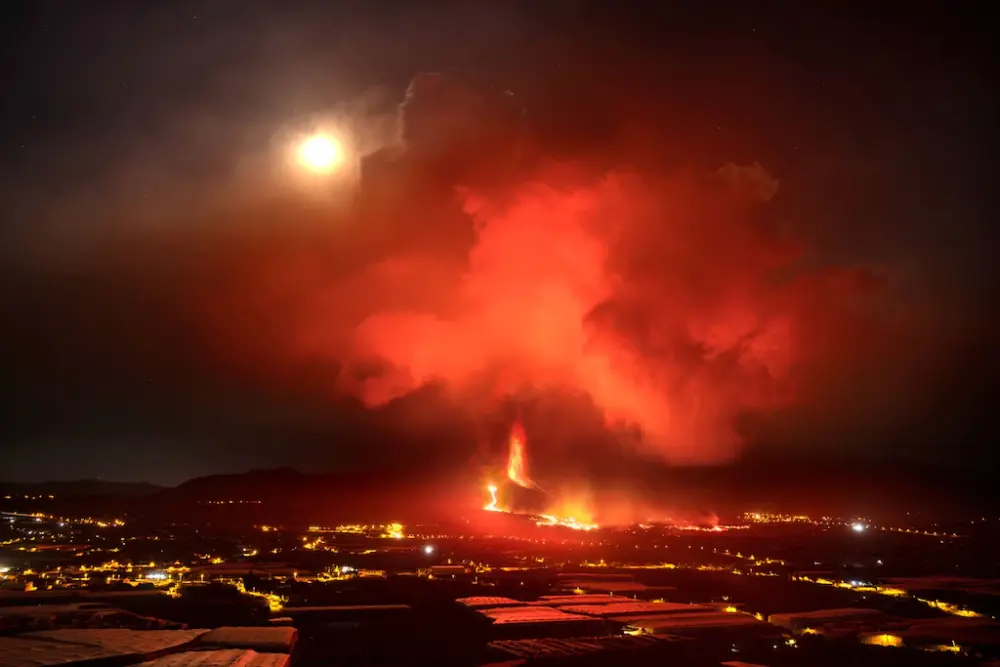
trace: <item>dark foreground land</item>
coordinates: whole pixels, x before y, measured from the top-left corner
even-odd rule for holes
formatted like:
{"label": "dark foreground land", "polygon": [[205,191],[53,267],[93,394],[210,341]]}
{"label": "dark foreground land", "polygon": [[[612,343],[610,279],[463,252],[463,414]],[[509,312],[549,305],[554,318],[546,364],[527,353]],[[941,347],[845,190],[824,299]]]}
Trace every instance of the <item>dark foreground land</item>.
{"label": "dark foreground land", "polygon": [[518,517],[485,512],[472,523],[408,527],[397,524],[290,527],[205,521],[159,523],[110,517],[96,519],[11,511],[4,515],[0,566],[0,667],[60,665],[174,667],[199,665],[284,666],[367,665],[604,664],[816,666],[831,665],[981,665],[1000,658],[1000,625],[996,621],[1000,574],[991,556],[992,529],[975,522],[958,525],[885,525],[872,521],[756,515],[716,527],[639,526],[588,531],[537,525]]}

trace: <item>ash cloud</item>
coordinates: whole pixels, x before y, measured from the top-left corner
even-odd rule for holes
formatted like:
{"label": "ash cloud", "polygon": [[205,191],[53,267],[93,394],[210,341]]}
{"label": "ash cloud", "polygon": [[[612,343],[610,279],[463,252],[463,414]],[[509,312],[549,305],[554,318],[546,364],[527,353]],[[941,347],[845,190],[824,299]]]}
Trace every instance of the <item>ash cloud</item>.
{"label": "ash cloud", "polygon": [[443,385],[456,402],[476,402],[534,391],[557,391],[589,397],[611,429],[640,430],[639,447],[672,463],[701,464],[725,462],[738,456],[742,440],[734,425],[745,412],[770,412],[809,398],[803,369],[817,362],[833,361],[839,351],[828,346],[830,333],[848,329],[856,316],[847,310],[880,288],[876,279],[860,269],[788,276],[802,252],[798,245],[762,217],[759,206],[777,193],[777,181],[758,164],[725,166],[715,174],[651,179],[622,171],[570,187],[548,185],[544,174],[515,188],[512,203],[494,208],[488,195],[464,190],[460,195],[477,233],[462,276],[450,285],[422,279],[419,269],[406,274],[405,286],[389,277],[380,289],[415,291],[428,300],[425,307],[377,308],[357,325],[350,342],[349,359],[384,365],[384,372],[345,385],[371,407],[381,406],[431,383]]}
{"label": "ash cloud", "polygon": [[[882,276],[866,268],[844,267],[805,270],[810,253],[787,225],[777,224],[767,208],[779,191],[779,180],[758,163],[726,164],[711,172],[654,173],[623,169],[602,173],[590,167],[542,161],[526,175],[488,174],[468,166],[495,162],[498,154],[437,145],[421,154],[423,143],[410,140],[395,150],[396,170],[408,168],[409,186],[379,190],[380,208],[353,221],[372,236],[394,240],[367,246],[362,232],[346,250],[356,253],[353,269],[330,271],[322,254],[281,260],[254,270],[262,284],[246,298],[270,295],[284,310],[271,318],[268,357],[329,367],[331,393],[347,393],[375,410],[435,385],[455,407],[483,415],[508,398],[553,393],[579,398],[630,448],[673,464],[718,464],[738,458],[749,434],[738,426],[819,399],[825,372],[864,360],[899,332],[895,314],[880,307],[892,296]],[[439,165],[431,156],[449,155],[446,178],[428,178]],[[415,106],[409,98],[401,111]]]}
{"label": "ash cloud", "polygon": [[[627,489],[656,467],[620,446],[657,454],[674,446],[597,409],[566,364],[542,376],[503,357],[458,375],[431,368],[432,386],[368,412],[350,396],[398,396],[419,383],[409,358],[384,373],[396,340],[377,347],[378,318],[419,316],[428,328],[462,331],[469,299],[463,293],[478,227],[460,206],[475,199],[478,224],[491,230],[529,189],[592,196],[607,165],[640,164],[639,174],[616,171],[625,211],[583,229],[607,247],[597,297],[578,308],[586,354],[603,354],[619,375],[651,396],[663,422],[677,429],[700,380],[700,409],[722,405],[710,438],[715,456],[743,453],[752,469],[774,473],[755,458],[800,456],[814,469],[816,456],[925,457],[981,470],[992,445],[993,326],[989,318],[994,290],[981,182],[985,123],[977,56],[955,60],[961,82],[936,63],[913,79],[911,45],[926,38],[893,20],[846,55],[830,47],[843,37],[826,29],[803,40],[813,47],[792,60],[775,58],[774,45],[733,44],[730,24],[714,35],[684,19],[656,28],[650,42],[606,30],[610,22],[531,6],[529,14],[506,4],[323,19],[316,8],[284,13],[199,11],[184,59],[175,58],[176,26],[161,12],[132,14],[134,31],[91,11],[54,21],[40,15],[8,45],[39,67],[15,77],[9,142],[0,288],[5,293],[8,401],[1,420],[15,475],[139,475],[126,442],[172,442],[171,479],[206,471],[270,465],[338,466],[355,457],[381,469],[392,460],[416,476],[431,457],[465,470],[467,450],[497,449],[516,411],[503,415],[496,433],[468,434],[463,427],[497,411],[497,395],[516,387],[539,476],[569,468],[602,482],[619,470]],[[413,69],[437,69],[457,61],[498,76],[525,99],[533,129],[524,152],[585,155],[603,167],[560,164],[514,180],[505,169],[478,170],[503,182],[492,188],[463,175],[464,197],[423,183],[388,197],[385,216],[352,216],[286,172],[283,149],[299,134],[361,111],[391,111]],[[726,382],[727,374],[749,384],[739,334],[749,328],[747,312],[758,318],[782,316],[789,344],[756,388]],[[744,166],[758,159],[781,177],[780,193],[754,169],[713,169],[731,159]],[[343,104],[376,82],[394,91],[384,100],[366,96],[360,110]],[[358,137],[391,135],[381,116],[364,119]],[[724,286],[758,275],[723,308]],[[95,60],[79,57],[95,38],[106,46]],[[697,173],[661,173],[664,165],[698,164]],[[844,265],[852,260],[881,263],[892,273]],[[803,30],[780,31],[801,45]],[[791,229],[775,222],[783,216],[802,224]],[[672,363],[683,382],[660,370]]]}

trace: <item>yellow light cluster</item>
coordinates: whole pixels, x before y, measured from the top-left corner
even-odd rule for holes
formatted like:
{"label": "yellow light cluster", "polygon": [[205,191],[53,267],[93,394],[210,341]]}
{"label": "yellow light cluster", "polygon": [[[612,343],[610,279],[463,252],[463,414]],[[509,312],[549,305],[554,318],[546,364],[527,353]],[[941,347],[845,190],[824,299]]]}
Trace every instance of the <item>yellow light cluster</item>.
{"label": "yellow light cluster", "polygon": [[210,500],[208,501],[197,501],[201,504],[216,505],[250,504],[261,504],[261,500]]}
{"label": "yellow light cluster", "polygon": [[401,523],[391,523],[386,525],[385,524],[383,531],[380,536],[384,538],[395,539],[402,539],[406,537],[405,528]]}
{"label": "yellow light cluster", "polygon": [[944,612],[951,615],[969,618],[981,618],[983,615],[972,610],[966,609],[954,604],[942,601],[925,599],[918,597],[913,598],[926,605]]}
{"label": "yellow light cluster", "polygon": [[397,522],[391,522],[384,524],[343,524],[332,527],[314,525],[309,527],[307,533],[330,533],[353,534],[375,536],[390,539],[402,539],[410,536],[405,533],[405,526]]}
{"label": "yellow light cluster", "polygon": [[[800,575],[792,576],[792,580],[808,583],[844,588],[860,592],[869,592],[881,595],[895,597],[906,597],[910,594],[902,588],[875,586],[859,583],[853,583],[849,581],[835,580],[820,577],[814,578]],[[947,602],[911,596],[915,600],[930,607],[937,609],[951,615],[969,618],[976,618],[984,616],[977,612]]]}
{"label": "yellow light cluster", "polygon": [[815,518],[805,515],[794,515],[759,512],[750,512],[743,515],[744,520],[753,523],[804,523],[817,526],[832,526],[851,527],[859,525],[872,529],[882,531],[941,538],[961,538],[960,534],[880,525],[864,518],[844,519],[826,516]]}
{"label": "yellow light cluster", "polygon": [[727,550],[716,552],[726,556],[727,556],[749,561],[751,565],[760,566],[776,565],[783,566],[787,565],[787,563],[781,559],[763,558],[757,558],[753,555],[745,555],[740,552],[733,553]]}
{"label": "yellow light cluster", "polygon": [[897,635],[886,633],[880,633],[882,634],[870,635],[864,638],[861,642],[867,645],[887,647],[899,647],[903,646],[903,639]]}
{"label": "yellow light cluster", "polygon": [[125,521],[119,518],[109,519],[96,519],[92,517],[68,517],[48,514],[40,512],[36,512],[28,514],[22,514],[11,512],[5,512],[4,514],[10,516],[17,516],[29,518],[33,518],[37,521],[55,521],[67,524],[88,525],[95,525],[100,528],[111,527],[120,527],[125,525]]}

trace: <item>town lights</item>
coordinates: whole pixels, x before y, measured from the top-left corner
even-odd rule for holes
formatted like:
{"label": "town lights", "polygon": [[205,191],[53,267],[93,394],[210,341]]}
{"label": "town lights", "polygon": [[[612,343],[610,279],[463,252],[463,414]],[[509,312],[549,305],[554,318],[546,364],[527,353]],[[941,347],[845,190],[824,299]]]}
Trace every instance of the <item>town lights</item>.
{"label": "town lights", "polygon": [[868,528],[865,524],[858,522],[851,524],[851,529],[856,533],[862,533]]}

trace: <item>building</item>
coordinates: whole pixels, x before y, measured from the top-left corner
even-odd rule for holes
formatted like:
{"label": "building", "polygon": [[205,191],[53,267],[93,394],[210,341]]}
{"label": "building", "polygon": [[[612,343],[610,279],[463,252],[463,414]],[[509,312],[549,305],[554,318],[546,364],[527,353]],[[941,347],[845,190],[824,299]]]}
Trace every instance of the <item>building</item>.
{"label": "building", "polygon": [[466,575],[467,571],[465,565],[435,565],[428,568],[428,574],[434,578],[453,578]]}
{"label": "building", "polygon": [[601,617],[610,619],[627,618],[643,615],[656,615],[660,616],[674,614],[719,613],[716,609],[708,606],[678,603],[658,602],[643,602],[627,601],[607,604],[573,605],[560,607],[565,612]]}
{"label": "building", "polygon": [[558,587],[561,591],[588,594],[622,595],[635,598],[648,599],[655,597],[661,597],[664,593],[675,591],[675,587],[665,586],[649,586],[636,581],[631,575],[612,573],[563,573],[557,575]]}
{"label": "building", "polygon": [[626,623],[626,629],[643,634],[668,635],[696,638],[724,639],[728,641],[741,640],[770,639],[780,637],[783,633],[773,626],[750,615],[710,611],[691,614],[641,615],[630,617],[620,617],[615,620]]}
{"label": "building", "polygon": [[860,621],[869,622],[881,621],[886,617],[885,613],[879,610],[862,608],[840,608],[836,609],[824,609],[805,612],[772,614],[768,619],[769,623],[798,633],[814,630],[828,624]]}
{"label": "building", "polygon": [[546,595],[542,596],[535,602],[528,603],[528,604],[535,605],[557,607],[563,607],[569,605],[595,605],[610,604],[622,602],[631,602],[630,598],[608,594],[572,594],[568,595]]}
{"label": "building", "polygon": [[506,639],[521,639],[543,637],[581,637],[606,635],[611,626],[603,619],[579,614],[573,614],[549,607],[535,606],[521,606],[478,610],[480,614],[491,620],[490,635],[493,640]]}
{"label": "building", "polygon": [[525,603],[510,598],[495,596],[476,596],[456,599],[456,603],[464,606],[470,609],[489,609],[524,606]]}

